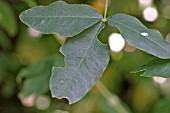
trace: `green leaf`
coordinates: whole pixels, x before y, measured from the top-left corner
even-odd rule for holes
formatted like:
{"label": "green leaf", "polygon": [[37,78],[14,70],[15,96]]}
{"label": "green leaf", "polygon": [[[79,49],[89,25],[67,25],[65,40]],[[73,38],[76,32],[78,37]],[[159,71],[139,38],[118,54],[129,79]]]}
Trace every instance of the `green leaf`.
{"label": "green leaf", "polygon": [[[98,95],[98,103],[97,101],[98,105],[98,108],[102,111],[106,113],[120,113],[118,112],[113,108],[115,107],[111,105],[109,101],[107,101],[107,99],[100,95]],[[111,100],[111,99],[110,98],[110,100]],[[116,103],[116,102],[115,101],[115,103]]]}
{"label": "green leaf", "polygon": [[12,10],[11,7],[6,3],[1,0],[0,3],[0,26],[4,28],[9,34],[9,35],[14,36],[16,33],[18,29],[17,28],[17,24],[15,23],[17,23],[13,12],[13,8]]}
{"label": "green leaf", "polygon": [[6,52],[6,54],[2,52],[0,54],[0,83],[2,80],[6,80],[3,78],[10,75],[11,77],[11,75],[15,75],[16,72],[17,74],[17,72],[21,66],[19,63],[18,59],[12,54],[7,54]]}
{"label": "green leaf", "polygon": [[151,61],[144,65],[139,69],[135,71],[132,72],[134,73],[144,71],[144,73],[140,75],[142,76],[146,76],[150,77],[157,76],[166,78],[170,78],[170,59],[155,59]]}
{"label": "green leaf", "polygon": [[115,15],[108,17],[108,23],[109,25],[117,27],[120,31],[122,35],[129,44],[135,47],[148,53],[163,59],[169,59],[170,57],[170,44],[164,40],[158,30],[152,30],[147,28],[137,19],[135,17],[124,14],[115,14]]}
{"label": "green leaf", "polygon": [[50,81],[50,87],[52,94],[53,97],[62,98],[66,98],[68,99],[70,104],[71,104],[78,101],[85,96],[85,95],[94,85],[96,81],[100,78],[106,67],[109,61],[109,51],[107,46],[100,43],[97,38],[96,38],[98,34],[103,27],[104,26],[102,22],[99,22],[99,23],[87,29],[78,35],[74,36],[76,37],[69,38],[61,48],[60,50],[65,57],[65,65],[67,65],[63,68],[59,68],[55,67],[52,71],[52,75]]}
{"label": "green leaf", "polygon": [[21,13],[20,18],[22,21],[22,22],[35,29],[41,32],[46,34],[57,33],[63,36],[67,37],[71,37],[81,32],[85,29],[93,25],[98,22],[102,19],[102,15],[97,12],[97,10],[96,10],[91,7],[87,5],[80,5],[74,4],[70,5],[62,1],[58,1],[46,6],[40,6],[32,8]]}
{"label": "green leaf", "polygon": [[8,40],[8,36],[7,38],[6,36],[0,29],[0,46],[5,49],[8,50],[12,48],[12,45],[9,39]]}
{"label": "green leaf", "polygon": [[159,101],[158,102],[154,108],[153,111],[153,113],[169,113],[170,109],[169,104],[170,106],[170,98],[165,98]]}
{"label": "green leaf", "polygon": [[25,79],[23,85],[23,87],[21,91],[21,94],[25,97],[26,97],[34,93],[37,94],[41,94],[46,93],[49,89],[48,85],[49,83],[48,79],[49,80],[51,72],[51,69],[53,65],[58,65],[62,66],[64,60],[63,57],[59,56],[51,56],[53,57],[48,57],[44,59],[38,61],[29,66],[22,69],[20,71],[17,77],[17,81],[20,83],[24,77]]}

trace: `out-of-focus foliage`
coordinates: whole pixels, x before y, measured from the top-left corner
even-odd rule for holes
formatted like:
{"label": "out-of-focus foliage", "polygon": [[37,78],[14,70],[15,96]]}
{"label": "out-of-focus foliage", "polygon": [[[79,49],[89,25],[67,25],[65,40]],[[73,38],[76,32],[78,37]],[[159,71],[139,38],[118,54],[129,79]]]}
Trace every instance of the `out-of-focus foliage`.
{"label": "out-of-focus foliage", "polygon": [[170,109],[169,107],[170,101],[170,99],[169,98],[165,98],[165,99],[160,100],[156,105],[154,108],[154,113],[169,113]]}
{"label": "out-of-focus foliage", "polygon": [[0,44],[3,49],[8,50],[12,49],[12,46],[10,41],[2,31],[0,31]]}
{"label": "out-of-focus foliage", "polygon": [[[21,82],[22,79],[25,78],[23,86],[21,93],[24,97],[26,97],[32,94],[38,94],[36,95],[47,93],[49,88],[49,83],[48,79],[50,78],[51,72],[51,67],[56,66],[63,66],[64,64],[63,60],[64,61],[63,57],[57,56],[53,56],[49,57],[48,59],[48,57],[36,62],[30,66],[22,69],[20,71],[18,74],[17,78],[18,82]],[[35,84],[33,88],[32,85],[34,84]]]}
{"label": "out-of-focus foliage", "polygon": [[18,29],[17,30],[17,25],[16,16],[15,18],[13,10],[10,5],[2,0],[0,2],[0,24],[4,30],[5,29],[9,34],[9,35],[14,36],[16,33]]}
{"label": "out-of-focus foliage", "polygon": [[[48,5],[56,0],[0,0],[0,6],[7,4],[5,8],[0,7],[1,17],[5,11],[5,15],[11,15],[7,17],[0,18],[0,112],[5,113],[81,113],[116,113],[115,106],[109,103],[110,98],[107,98],[95,87],[79,102],[69,106],[67,100],[52,99],[48,86],[42,86],[49,83],[49,77],[50,69],[54,63],[59,66],[63,66],[63,58],[61,54],[58,50],[63,42],[59,36],[38,34],[37,36],[31,34],[30,29],[20,22],[18,18],[20,13],[25,10],[36,5]],[[104,73],[101,80],[105,86],[109,90],[112,95],[117,95],[122,102],[120,103],[132,113],[169,113],[169,99],[170,93],[169,89],[170,83],[169,79],[157,79],[138,76],[140,74],[132,74],[131,71],[152,60],[154,57],[138,50],[131,52],[132,50],[131,46],[126,45],[123,51],[117,53],[111,52],[111,59],[108,67]],[[118,13],[126,13],[135,16],[149,28],[157,29],[161,32],[162,36],[168,38],[167,34],[170,32],[169,10],[168,9],[170,2],[169,0],[154,0],[150,5],[143,5],[137,0],[109,0],[108,16]],[[69,3],[86,3],[93,6],[103,14],[104,0],[64,0]],[[153,22],[147,22],[143,16],[144,8],[154,6],[158,11],[158,18]],[[116,29],[107,26],[99,35],[100,42],[107,43],[109,35],[114,32],[120,32]],[[21,98],[19,94],[25,95],[26,97]],[[34,99],[26,98],[34,95]],[[26,107],[30,105],[30,99],[31,101],[32,107]],[[43,84],[40,88],[37,86]],[[24,72],[23,77],[20,76]],[[28,83],[28,87],[24,85]],[[57,62],[52,62],[56,60]],[[41,105],[46,107],[39,106]],[[28,90],[24,89],[28,88]]]}

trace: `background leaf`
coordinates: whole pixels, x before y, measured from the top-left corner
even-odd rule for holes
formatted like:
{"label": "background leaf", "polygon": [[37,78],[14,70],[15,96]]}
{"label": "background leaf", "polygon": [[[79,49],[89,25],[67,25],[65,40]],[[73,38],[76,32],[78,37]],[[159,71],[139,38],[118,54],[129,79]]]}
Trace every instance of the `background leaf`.
{"label": "background leaf", "polygon": [[162,99],[162,100],[158,102],[154,108],[154,112],[152,113],[169,113],[170,109],[169,104],[170,106],[170,98],[165,98],[167,99]]}
{"label": "background leaf", "polygon": [[108,17],[108,23],[110,26],[114,26],[118,28],[120,31],[125,40],[131,45],[135,47],[148,53],[163,59],[169,59],[170,57],[170,44],[164,40],[159,32],[160,31],[155,30],[151,30],[147,28],[137,19],[135,17],[124,14],[115,14],[115,15]]}
{"label": "background leaf", "polygon": [[10,76],[16,73],[20,67],[21,66],[18,62],[18,59],[13,54],[1,53],[0,54],[0,82],[3,81],[6,76]]}
{"label": "background leaf", "polygon": [[100,21],[102,19],[102,15],[97,12],[97,10],[96,10],[91,7],[87,5],[75,5],[77,4],[70,5],[62,1],[58,1],[53,3],[48,6],[41,6],[35,7],[31,9],[27,10],[22,13],[21,12],[20,18],[24,23],[33,28],[46,34],[57,33],[58,33],[63,36],[68,37],[74,36],[75,35],[81,32],[85,29]]}
{"label": "background leaf", "polygon": [[53,97],[62,98],[66,98],[68,99],[70,104],[71,104],[79,100],[93,87],[95,83],[101,76],[101,75],[107,66],[107,65],[109,61],[109,53],[108,49],[106,45],[102,45],[96,38],[99,32],[103,27],[103,23],[101,22],[84,31],[80,34],[75,36],[75,37],[68,39],[65,44],[61,47],[60,51],[62,52],[65,57],[66,66],[62,69],[63,68],[53,68],[51,80],[50,78],[50,87],[52,94]]}
{"label": "background leaf", "polygon": [[139,69],[133,72],[137,72],[144,71],[144,73],[140,75],[143,76],[147,76],[151,77],[156,76],[168,78],[170,78],[170,59],[162,60],[164,59],[155,59],[151,61],[144,65]]}
{"label": "background leaf", "polygon": [[38,61],[31,65],[22,69],[19,73],[17,77],[18,82],[21,82],[22,79],[25,78],[27,79],[24,81],[23,87],[21,93],[24,97],[26,97],[34,93],[35,94],[41,94],[45,93],[49,90],[48,83],[49,85],[48,79],[50,78],[51,70],[52,66],[62,66],[64,64],[63,59],[64,61],[63,57],[59,56],[51,56],[53,57],[48,57]]}
{"label": "background leaf", "polygon": [[9,5],[1,0],[0,3],[0,26],[6,30],[9,34],[9,35],[14,36],[16,33],[18,29],[17,28],[17,23],[14,15],[13,10]]}
{"label": "background leaf", "polygon": [[8,36],[7,38],[6,36],[0,29],[0,47],[2,47],[4,49],[8,50],[12,48],[12,45],[9,39],[8,40]]}

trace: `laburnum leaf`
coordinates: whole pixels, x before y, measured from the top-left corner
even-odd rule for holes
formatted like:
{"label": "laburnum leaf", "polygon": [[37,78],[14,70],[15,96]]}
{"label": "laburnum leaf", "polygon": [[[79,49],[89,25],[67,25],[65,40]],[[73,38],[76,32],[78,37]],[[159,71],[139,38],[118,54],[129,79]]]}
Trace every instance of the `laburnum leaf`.
{"label": "laburnum leaf", "polygon": [[100,43],[98,39],[96,38],[101,29],[105,26],[104,25],[101,21],[93,26],[85,30],[81,33],[73,37],[68,39],[65,43],[60,49],[61,53],[65,56],[65,67],[63,68],[54,67],[52,71],[52,75],[50,79],[50,87],[52,94],[53,97],[56,97],[60,99],[62,98],[66,98],[69,100],[69,104],[75,103],[85,96],[86,93],[93,87],[96,82],[101,76],[107,66],[110,57],[109,54],[109,50],[107,46]]}
{"label": "laburnum leaf", "polygon": [[157,59],[159,58],[155,59],[142,66],[141,68],[136,70],[137,71],[133,71],[133,73],[139,72],[143,71],[144,73],[141,74],[141,76],[145,76],[152,77],[157,76],[159,77],[170,78],[170,59]]}
{"label": "laburnum leaf", "polygon": [[158,30],[149,29],[146,27],[136,18],[135,17],[124,14],[116,14],[107,18],[108,22],[108,23],[110,26],[114,26],[118,28],[120,30],[121,34],[128,43],[133,46],[148,53],[153,55],[162,59],[169,59],[170,57],[170,44],[164,40]]}
{"label": "laburnum leaf", "polygon": [[81,4],[68,4],[62,1],[58,1],[46,6],[40,6],[29,9],[21,13],[20,16],[21,21],[27,25],[43,33],[48,34],[57,33],[63,36],[67,37],[71,37],[77,34],[78,34],[87,28],[90,27],[101,20],[103,18],[101,14],[98,11],[91,7],[87,5]]}

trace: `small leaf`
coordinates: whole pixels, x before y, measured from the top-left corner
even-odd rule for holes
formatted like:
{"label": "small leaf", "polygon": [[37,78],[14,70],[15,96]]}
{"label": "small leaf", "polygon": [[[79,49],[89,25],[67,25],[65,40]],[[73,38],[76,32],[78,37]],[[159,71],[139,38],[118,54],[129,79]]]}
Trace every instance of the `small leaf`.
{"label": "small leaf", "polygon": [[4,28],[9,34],[9,35],[14,36],[16,34],[17,30],[17,26],[16,22],[17,24],[13,11],[10,6],[1,0],[0,3],[0,26]]}
{"label": "small leaf", "polygon": [[169,59],[170,57],[170,44],[164,40],[158,30],[152,30],[145,27],[139,20],[134,17],[124,14],[116,14],[108,18],[108,23],[109,25],[117,27],[120,31],[122,35],[129,44],[135,47],[148,53],[163,59]]}
{"label": "small leaf", "polygon": [[98,39],[96,38],[98,34],[103,27],[103,23],[99,21],[99,23],[87,29],[78,35],[74,36],[76,37],[69,38],[61,48],[60,50],[63,54],[65,57],[65,65],[67,65],[63,68],[60,68],[54,67],[52,71],[52,75],[50,81],[50,87],[52,94],[53,97],[62,98],[66,98],[68,99],[70,104],[71,104],[78,101],[85,96],[85,95],[94,85],[96,81],[100,78],[106,67],[109,61],[109,51],[107,46],[100,43]]}
{"label": "small leaf", "polygon": [[40,6],[32,8],[21,13],[20,18],[22,21],[22,22],[35,29],[41,32],[46,34],[57,33],[63,36],[67,37],[71,37],[81,32],[85,29],[93,25],[98,22],[102,19],[102,15],[98,13],[95,9],[87,5],[80,5],[74,4],[70,5],[62,1],[58,1],[53,3],[48,6]]}
{"label": "small leaf", "polygon": [[134,73],[144,71],[143,75],[142,73],[141,76],[145,76],[152,77],[157,76],[166,78],[170,78],[170,59],[155,59],[151,61],[144,65],[139,69],[135,71],[132,72]]}

